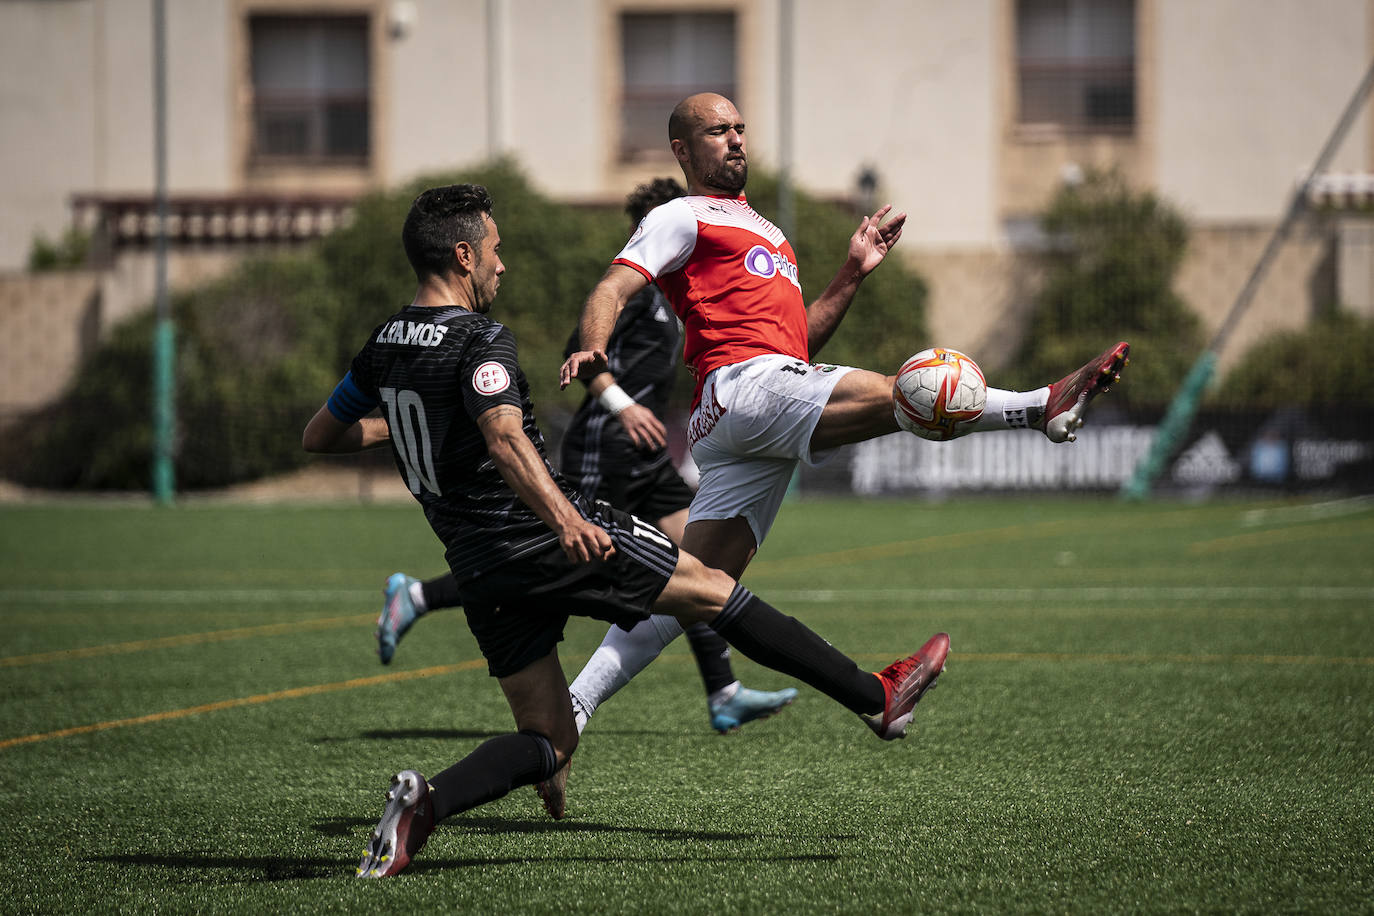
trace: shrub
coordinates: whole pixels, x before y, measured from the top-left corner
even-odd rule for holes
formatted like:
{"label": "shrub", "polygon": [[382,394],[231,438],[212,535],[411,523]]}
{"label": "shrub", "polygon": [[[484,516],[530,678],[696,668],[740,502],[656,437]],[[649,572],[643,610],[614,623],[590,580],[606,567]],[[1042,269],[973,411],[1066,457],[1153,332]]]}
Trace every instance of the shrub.
{"label": "shrub", "polygon": [[75,227],[70,227],[57,242],[50,242],[44,234],[40,233],[33,240],[27,262],[28,270],[35,273],[81,267],[86,263],[90,247],[91,238],[89,233]]}
{"label": "shrub", "polygon": [[1335,315],[1321,320],[1302,330],[1276,332],[1255,344],[1225,376],[1212,398],[1214,402],[1226,406],[1284,407],[1357,406],[1374,407],[1374,320],[1357,318],[1349,315]]}
{"label": "shrub", "polygon": [[394,191],[370,195],[358,204],[352,224],[321,241],[320,256],[335,294],[337,338],[331,366],[341,375],[371,329],[409,302],[417,284],[400,243],[401,226],[414,198],[427,187],[468,182],[486,185],[494,200],[494,218],[502,237],[502,259],[507,269],[490,317],[510,327],[516,335],[521,363],[531,384],[532,396],[541,417],[551,405],[573,403],[580,392],[559,393],[557,375],[567,337],[576,322],[586,296],[630,234],[625,217],[615,208],[581,209],[554,202],[534,189],[510,161],[502,161],[487,167],[458,173],[427,176]]}
{"label": "shrub", "polygon": [[1187,248],[1188,230],[1184,219],[1174,208],[1151,193],[1132,191],[1118,173],[1089,171],[1081,183],[1062,186],[1043,215],[1042,224],[1051,242],[1045,282],[1038,295],[1019,358],[1008,372],[1018,386],[1035,387],[1062,376],[1119,339],[1132,344],[1130,379],[1112,397],[1123,404],[1157,404],[1167,400],[1204,346],[1199,319],[1173,291],[1173,281]]}
{"label": "shrub", "polygon": [[[532,188],[514,164],[504,160],[479,169],[427,177],[361,199],[350,224],[296,255],[250,259],[210,286],[172,298],[176,335],[176,485],[189,489],[222,486],[300,467],[309,457],[300,448],[300,433],[373,328],[410,301],[417,283],[400,244],[401,225],[414,197],[426,187],[462,182],[484,183],[492,193],[507,271],[491,316],[514,330],[539,417],[550,432],[560,409],[571,410],[581,398],[580,388],[559,392],[556,372],[586,296],[630,234],[622,207],[578,208],[553,202]],[[27,485],[60,487],[144,489],[150,480],[153,316],[146,312],[119,326],[80,371],[69,393],[7,438],[0,459],[7,475]],[[924,336],[925,284],[895,258],[866,280],[851,315],[821,355],[830,362],[895,368]],[[842,208],[798,193],[795,242],[807,301],[819,294],[843,259],[857,219]],[[751,185],[751,198],[766,216],[776,198],[776,179],[760,174]]]}

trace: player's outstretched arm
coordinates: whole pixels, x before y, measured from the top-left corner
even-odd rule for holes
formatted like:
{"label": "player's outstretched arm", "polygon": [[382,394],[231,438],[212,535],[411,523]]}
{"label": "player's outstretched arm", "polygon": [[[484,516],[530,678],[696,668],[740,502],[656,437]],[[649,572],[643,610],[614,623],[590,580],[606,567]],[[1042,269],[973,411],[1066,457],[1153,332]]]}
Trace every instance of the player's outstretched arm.
{"label": "player's outstretched arm", "polygon": [[387,444],[390,440],[389,429],[385,420],[379,417],[366,417],[350,423],[345,423],[334,416],[325,405],[321,407],[308,423],[302,437],[302,446],[309,453],[350,453]]}
{"label": "player's outstretched arm", "polygon": [[825,290],[807,309],[808,349],[813,358],[830,338],[846,313],[860,284],[884,259],[900,238],[906,219],[906,213],[899,213],[884,224],[883,220],[891,210],[891,205],[886,205],[872,215],[864,218],[850,240],[847,259]]}
{"label": "player's outstretched arm", "polygon": [[610,537],[603,529],[586,520],[568,500],[551,477],[541,457],[524,433],[520,408],[507,404],[487,409],[477,419],[490,455],[500,474],[520,499],[559,536],[560,544],[566,555],[575,562],[588,562],[594,559],[606,559],[615,553]]}
{"label": "player's outstretched arm", "polygon": [[648,285],[648,280],[637,271],[622,264],[613,264],[589,295],[584,305],[579,327],[581,349],[568,356],[560,371],[560,387],[565,388],[576,378],[588,379],[607,370],[605,351],[619,315],[630,298]]}

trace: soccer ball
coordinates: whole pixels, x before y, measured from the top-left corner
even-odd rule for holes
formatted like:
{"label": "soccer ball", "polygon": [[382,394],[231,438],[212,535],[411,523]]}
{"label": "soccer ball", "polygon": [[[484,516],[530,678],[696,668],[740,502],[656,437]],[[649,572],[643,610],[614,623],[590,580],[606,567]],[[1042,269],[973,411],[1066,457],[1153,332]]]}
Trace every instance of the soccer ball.
{"label": "soccer ball", "polygon": [[892,394],[895,418],[902,428],[925,439],[941,441],[957,438],[971,431],[974,422],[982,415],[987,400],[987,386],[981,369],[971,358],[955,350],[937,347],[916,353],[904,363],[897,374]]}

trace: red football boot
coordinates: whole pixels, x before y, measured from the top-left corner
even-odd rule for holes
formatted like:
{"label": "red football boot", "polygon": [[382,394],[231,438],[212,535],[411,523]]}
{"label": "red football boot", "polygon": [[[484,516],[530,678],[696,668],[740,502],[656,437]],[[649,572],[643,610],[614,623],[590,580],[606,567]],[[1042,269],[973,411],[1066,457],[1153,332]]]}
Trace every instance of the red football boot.
{"label": "red football boot", "polygon": [[933,687],[939,675],[943,672],[949,649],[949,636],[943,632],[934,636],[914,654],[893,663],[875,675],[882,681],[887,699],[882,714],[862,717],[878,736],[886,741],[904,737],[916,704],[925,692]]}
{"label": "red football boot", "polygon": [[387,804],[381,819],[373,832],[357,871],[356,877],[377,878],[398,874],[409,865],[412,857],[419,852],[434,829],[435,822],[428,784],[421,774],[412,770],[406,770],[394,775],[387,796]]}
{"label": "red football boot", "polygon": [[1122,370],[1128,362],[1129,346],[1128,342],[1119,342],[1070,375],[1050,385],[1049,397],[1043,415],[1032,427],[1042,431],[1052,442],[1059,443],[1076,441],[1076,431],[1083,425],[1083,416],[1091,400],[1108,389],[1119,379]]}

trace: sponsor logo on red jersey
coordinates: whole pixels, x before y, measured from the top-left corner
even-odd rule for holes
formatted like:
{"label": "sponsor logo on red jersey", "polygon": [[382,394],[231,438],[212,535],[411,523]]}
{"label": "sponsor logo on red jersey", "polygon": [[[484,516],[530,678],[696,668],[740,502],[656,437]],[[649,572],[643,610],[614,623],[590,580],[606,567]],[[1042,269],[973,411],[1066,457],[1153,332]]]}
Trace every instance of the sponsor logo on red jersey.
{"label": "sponsor logo on red jersey", "polygon": [[780,273],[784,276],[795,286],[800,287],[797,267],[784,255],[779,252],[771,251],[763,245],[754,245],[746,254],[744,260],[745,269],[751,274],[766,279],[770,278]]}

